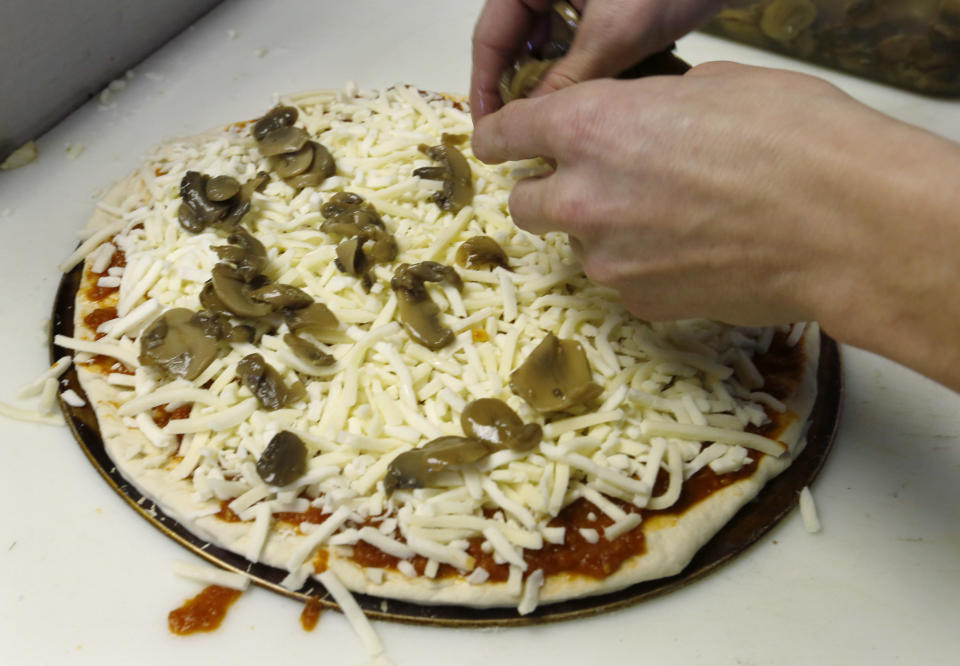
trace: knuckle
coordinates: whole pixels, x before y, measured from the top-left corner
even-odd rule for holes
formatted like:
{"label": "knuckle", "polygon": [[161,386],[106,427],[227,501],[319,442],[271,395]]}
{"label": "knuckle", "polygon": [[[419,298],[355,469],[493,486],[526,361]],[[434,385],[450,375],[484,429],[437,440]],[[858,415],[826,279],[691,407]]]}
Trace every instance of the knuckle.
{"label": "knuckle", "polygon": [[579,187],[568,185],[555,187],[553,192],[544,200],[544,215],[560,229],[577,235],[588,215],[588,204]]}
{"label": "knuckle", "polygon": [[541,87],[543,91],[556,91],[573,85],[579,82],[578,77],[571,73],[568,73],[565,68],[558,64],[549,70],[543,80]]}
{"label": "knuckle", "polygon": [[696,65],[689,70],[688,75],[696,76],[701,75],[708,76],[728,74],[743,70],[744,66],[734,62],[717,60],[719,61],[710,61]]}
{"label": "knuckle", "polygon": [[584,271],[589,278],[598,284],[619,290],[622,277],[615,263],[599,253],[587,251],[582,260],[582,264]]}
{"label": "knuckle", "polygon": [[508,206],[513,222],[519,227],[532,232],[531,225],[532,219],[537,217],[536,213],[532,211],[528,201],[529,197],[525,194],[525,189],[517,185],[509,195]]}
{"label": "knuckle", "polygon": [[550,135],[554,137],[557,144],[563,146],[574,155],[581,155],[591,146],[597,143],[600,118],[600,112],[594,99],[581,97],[570,104],[565,104],[560,108],[552,107],[547,115],[546,124]]}

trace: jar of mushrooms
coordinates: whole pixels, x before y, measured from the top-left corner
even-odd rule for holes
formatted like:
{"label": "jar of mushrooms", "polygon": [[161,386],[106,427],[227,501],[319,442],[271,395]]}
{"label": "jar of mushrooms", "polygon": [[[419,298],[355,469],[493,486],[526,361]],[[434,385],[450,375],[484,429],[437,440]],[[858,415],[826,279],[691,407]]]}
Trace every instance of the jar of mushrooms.
{"label": "jar of mushrooms", "polygon": [[960,0],[730,0],[706,27],[705,31],[922,93],[943,96],[960,96]]}

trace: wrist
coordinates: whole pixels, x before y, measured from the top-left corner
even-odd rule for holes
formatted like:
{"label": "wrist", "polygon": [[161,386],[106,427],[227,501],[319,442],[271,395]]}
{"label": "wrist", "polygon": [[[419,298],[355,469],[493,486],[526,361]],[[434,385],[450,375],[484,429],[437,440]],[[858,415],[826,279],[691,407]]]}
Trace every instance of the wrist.
{"label": "wrist", "polygon": [[832,255],[832,270],[825,271],[814,298],[820,305],[811,309],[827,331],[842,341],[899,362],[960,391],[960,186],[960,147],[924,131],[900,125],[895,132],[876,133],[892,139],[873,151],[873,165],[854,170],[856,183],[847,183],[847,210]]}

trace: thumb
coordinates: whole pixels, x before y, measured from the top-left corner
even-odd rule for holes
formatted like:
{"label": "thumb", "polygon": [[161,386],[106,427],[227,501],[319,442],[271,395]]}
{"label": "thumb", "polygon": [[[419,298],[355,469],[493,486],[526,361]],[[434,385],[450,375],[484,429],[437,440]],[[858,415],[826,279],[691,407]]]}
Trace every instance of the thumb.
{"label": "thumb", "polygon": [[572,51],[561,59],[552,67],[548,70],[539,86],[531,93],[531,97],[545,95],[578,83],[604,75],[597,72],[596,62],[587,54]]}
{"label": "thumb", "polygon": [[649,7],[644,3],[637,3],[631,12],[624,14],[617,3],[598,4],[587,6],[568,53],[549,70],[541,83],[531,96],[547,94],[574,84],[597,78],[613,77],[651,53],[655,44],[647,37],[653,26],[649,15]]}

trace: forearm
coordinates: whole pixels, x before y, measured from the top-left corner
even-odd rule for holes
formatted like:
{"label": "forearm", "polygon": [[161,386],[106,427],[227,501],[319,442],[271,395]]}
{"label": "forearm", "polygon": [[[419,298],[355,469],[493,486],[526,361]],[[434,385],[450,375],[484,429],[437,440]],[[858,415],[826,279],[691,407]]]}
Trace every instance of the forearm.
{"label": "forearm", "polygon": [[833,249],[822,248],[823,269],[819,278],[810,277],[811,288],[805,297],[814,316],[838,339],[898,361],[950,387],[960,391],[960,185],[960,147],[928,133],[900,125],[894,133],[880,128],[872,154],[858,154],[849,166],[849,176],[841,181],[844,192],[836,197],[839,217],[847,220],[837,231]]}

